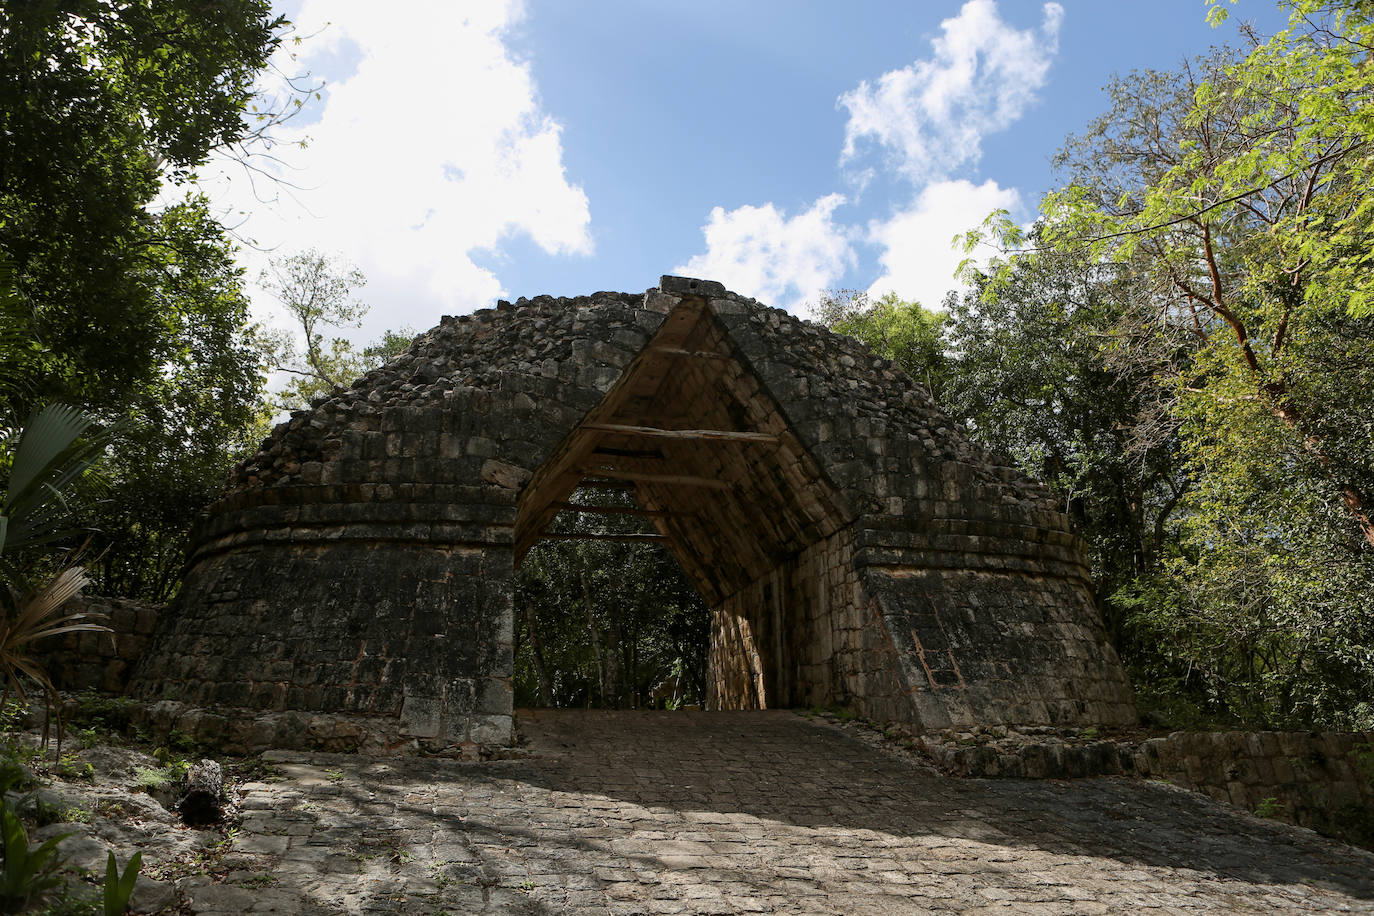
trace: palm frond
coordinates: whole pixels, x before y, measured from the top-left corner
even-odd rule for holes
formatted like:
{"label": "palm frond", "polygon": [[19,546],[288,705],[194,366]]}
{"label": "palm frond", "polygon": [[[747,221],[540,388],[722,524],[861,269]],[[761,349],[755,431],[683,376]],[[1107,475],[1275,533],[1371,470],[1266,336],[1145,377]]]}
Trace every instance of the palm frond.
{"label": "palm frond", "polygon": [[99,449],[96,442],[78,443],[80,437],[95,426],[96,418],[85,410],[64,404],[49,404],[33,414],[25,425],[14,449],[2,512],[11,518],[21,517],[57,497],[88,469]]}
{"label": "palm frond", "polygon": [[95,432],[97,418],[91,413],[69,405],[51,404],[35,412],[18,436],[10,456],[8,481],[0,501],[0,553],[12,555],[71,536],[76,531],[67,523],[71,515],[70,495],[102,452],[115,427]]}
{"label": "palm frond", "polygon": [[[104,616],[79,609],[67,610],[69,604],[90,581],[83,567],[73,564],[63,568],[48,581],[21,599],[12,617],[0,621],[0,677],[4,678],[6,694],[12,690],[23,700],[25,677],[35,681],[42,688],[51,719],[56,721],[60,741],[62,730],[61,711],[56,688],[45,668],[29,654],[30,647],[38,641],[70,632],[104,632],[113,634],[109,626],[96,622]],[[48,731],[45,724],[44,739],[46,744]]]}

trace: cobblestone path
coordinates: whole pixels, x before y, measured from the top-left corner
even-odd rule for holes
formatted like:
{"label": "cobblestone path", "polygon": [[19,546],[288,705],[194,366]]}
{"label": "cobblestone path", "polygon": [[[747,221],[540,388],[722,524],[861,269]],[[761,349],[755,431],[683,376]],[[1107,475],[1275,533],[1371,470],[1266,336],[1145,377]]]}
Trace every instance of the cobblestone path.
{"label": "cobblestone path", "polygon": [[479,764],[429,760],[381,760],[332,755],[276,755],[285,778],[248,785],[242,826],[231,855],[236,870],[223,884],[197,878],[184,883],[197,913],[712,913],[899,914],[937,912],[1025,914],[1374,912],[1374,856],[1298,829],[1254,818],[1169,786],[1119,779],[1032,782],[947,779],[869,746],[841,729],[787,713],[644,713],[542,712],[520,718],[534,753],[530,759]]}

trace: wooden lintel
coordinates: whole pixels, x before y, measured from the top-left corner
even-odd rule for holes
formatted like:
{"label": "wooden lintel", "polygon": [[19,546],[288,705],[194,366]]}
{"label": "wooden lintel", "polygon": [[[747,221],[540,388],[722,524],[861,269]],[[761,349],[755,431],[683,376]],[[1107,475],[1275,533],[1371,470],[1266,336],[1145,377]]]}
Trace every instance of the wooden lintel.
{"label": "wooden lintel", "polygon": [[758,432],[699,429],[669,429],[610,423],[585,423],[580,429],[646,438],[715,441],[737,441],[776,445],[779,438],[771,434]]}
{"label": "wooden lintel", "polygon": [[671,539],[664,535],[648,533],[621,534],[601,533],[543,533],[537,537],[537,540],[586,540],[653,543],[669,541]]}
{"label": "wooden lintel", "polygon": [[689,516],[693,513],[680,513],[667,510],[647,509],[631,506],[599,506],[566,502],[553,502],[550,506],[563,510],[594,514],[627,515],[659,518]]}
{"label": "wooden lintel", "polygon": [[665,355],[685,358],[726,360],[732,358],[727,354],[714,351],[690,350],[676,347],[664,346],[652,346],[653,352]]}
{"label": "wooden lintel", "polygon": [[[710,489],[727,490],[732,488],[730,483],[718,479],[681,475],[647,473],[614,469],[593,468],[585,470],[587,474],[619,481],[631,481],[639,483],[651,483],[701,487]],[[596,481],[584,480],[578,486],[606,486]]]}
{"label": "wooden lintel", "polygon": [[614,457],[632,458],[646,460],[665,460],[662,452],[655,449],[644,450],[628,449],[618,449],[599,446],[593,449],[593,454]]}

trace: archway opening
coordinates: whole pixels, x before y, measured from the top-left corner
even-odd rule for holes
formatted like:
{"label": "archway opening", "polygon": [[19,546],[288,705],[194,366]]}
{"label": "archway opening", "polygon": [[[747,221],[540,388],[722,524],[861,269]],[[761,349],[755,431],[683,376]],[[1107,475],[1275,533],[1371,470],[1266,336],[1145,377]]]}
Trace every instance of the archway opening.
{"label": "archway opening", "polygon": [[[515,532],[516,563],[521,564],[537,544],[562,541],[653,544],[667,549],[710,613],[707,673],[701,701],[709,708],[761,708],[844,703],[846,699],[837,653],[853,649],[840,630],[857,621],[859,588],[852,563],[851,511],[789,427],[788,420],[736,351],[704,301],[687,297],[666,318],[654,338],[534,476],[522,494]],[[601,524],[578,524],[583,518],[602,519]]]}
{"label": "archway opening", "polygon": [[705,700],[708,671],[710,610],[626,489],[583,488],[575,491],[569,504],[579,508],[560,511],[541,540],[526,554],[515,577],[514,664],[514,698],[516,707],[700,708]]}

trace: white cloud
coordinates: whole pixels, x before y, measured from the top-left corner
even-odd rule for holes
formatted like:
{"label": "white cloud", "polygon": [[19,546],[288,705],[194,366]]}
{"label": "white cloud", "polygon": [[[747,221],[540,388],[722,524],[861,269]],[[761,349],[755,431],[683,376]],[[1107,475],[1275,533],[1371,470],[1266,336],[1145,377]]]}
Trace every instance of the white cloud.
{"label": "white cloud", "polygon": [[919,194],[911,207],[888,220],[869,225],[869,240],[883,248],[880,260],[884,273],[869,289],[870,296],[877,297],[894,290],[902,299],[918,301],[927,308],[939,308],[946,292],[961,286],[952,275],[965,254],[950,245],[954,236],[977,226],[995,209],[1018,210],[1022,202],[1015,188],[1002,188],[992,179],[976,186],[964,179],[932,183]]}
{"label": "white cloud", "polygon": [[1043,5],[1044,19],[1039,29],[1015,30],[1000,17],[995,0],[967,0],[957,16],[941,22],[942,33],[932,41],[933,56],[882,75],[874,86],[865,81],[838,100],[850,112],[841,162],[852,162],[871,141],[883,150],[900,173],[918,185],[947,176],[958,167],[979,161],[983,136],[1012,125],[1035,100],[1036,92],[1044,85],[1052,57],[1056,52],[1063,7],[1053,1]]}
{"label": "white cloud", "polygon": [[[1013,124],[1037,98],[1055,54],[1063,8],[1056,2],[1045,2],[1039,29],[1015,30],[1001,18],[995,0],[968,0],[955,17],[943,21],[929,57],[860,85],[838,99],[849,114],[841,163],[851,167],[850,181],[861,187],[881,169],[894,171],[918,190],[910,205],[888,219],[870,222],[863,240],[879,249],[881,275],[868,289],[875,297],[890,291],[937,309],[948,291],[960,287],[952,274],[964,256],[950,245],[954,236],[977,226],[995,209],[1022,210],[1019,192],[990,180],[980,185],[950,176],[979,162],[983,137]],[[727,211],[717,206],[704,230],[708,250],[675,270],[725,283],[727,287],[791,309],[835,285],[856,260],[852,242],[861,232],[834,221],[833,212],[845,199],[833,193],[818,200],[808,211],[790,219],[772,203]],[[868,163],[856,160],[871,148],[885,155]]]}
{"label": "white cloud", "polygon": [[[241,176],[230,181],[228,204],[253,213],[242,232],[261,245],[291,251],[309,247],[338,252],[357,263],[370,280],[364,299],[374,304],[366,336],[406,323],[422,331],[437,323],[441,311],[462,312],[485,303],[501,292],[501,280],[472,257],[496,249],[504,239],[523,233],[550,254],[585,255],[592,250],[586,194],[565,175],[559,124],[541,109],[529,67],[511,56],[503,38],[524,14],[519,3],[412,2],[401,16],[393,5],[366,0],[306,0],[295,19],[307,36],[330,23],[306,48],[305,65],[337,66],[342,55],[357,59],[356,69],[328,85],[320,117],[302,128],[289,125],[283,140],[308,142],[304,149],[281,146],[290,168],[282,175],[303,188],[273,207],[258,207]],[[264,258],[248,256],[253,275]]]}
{"label": "white cloud", "polygon": [[808,210],[791,218],[771,203],[760,206],[744,206],[728,211],[718,206],[711,211],[710,220],[703,228],[707,250],[674,269],[677,273],[721,282],[730,290],[753,297],[772,306],[792,309],[835,284],[855,258],[849,240],[851,231],[833,221],[833,211],[846,201],[842,195],[831,194],[817,200]]}

